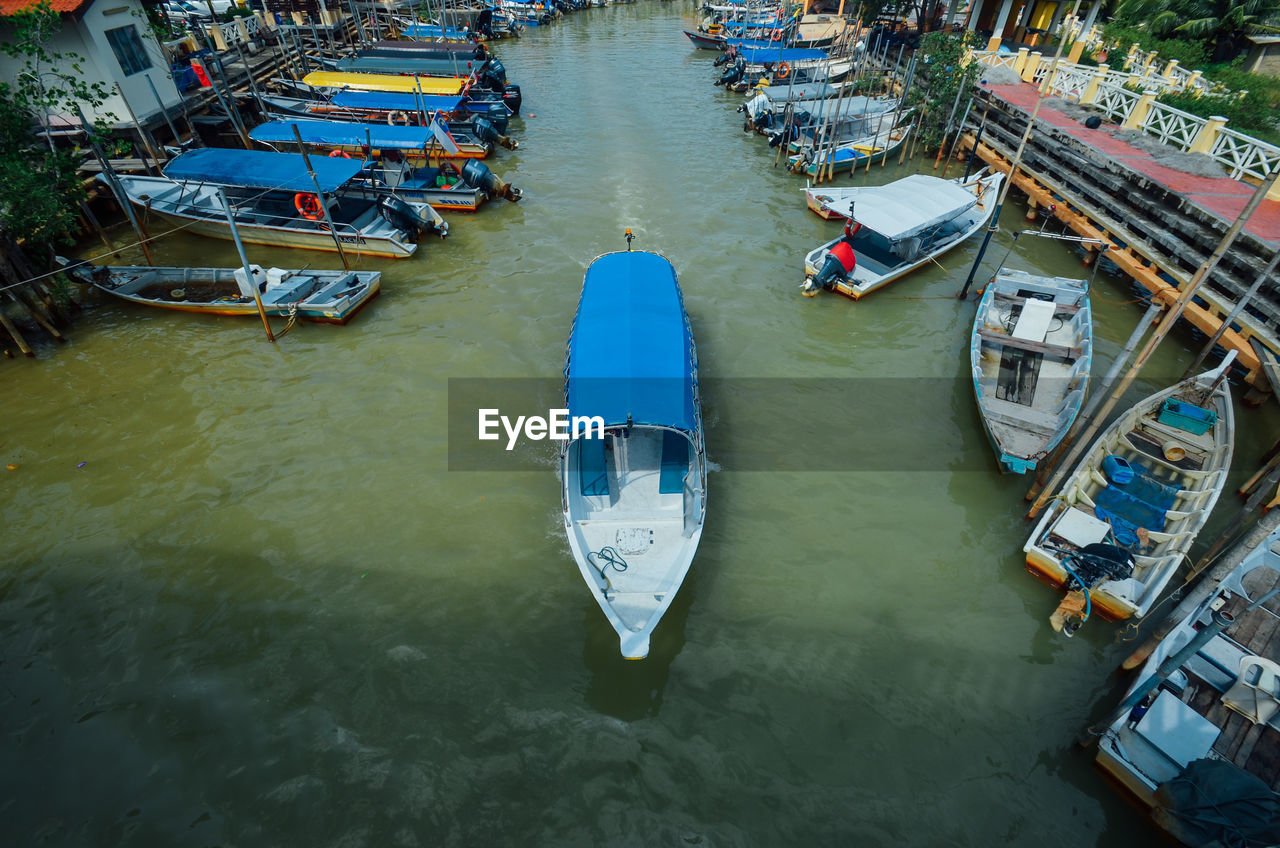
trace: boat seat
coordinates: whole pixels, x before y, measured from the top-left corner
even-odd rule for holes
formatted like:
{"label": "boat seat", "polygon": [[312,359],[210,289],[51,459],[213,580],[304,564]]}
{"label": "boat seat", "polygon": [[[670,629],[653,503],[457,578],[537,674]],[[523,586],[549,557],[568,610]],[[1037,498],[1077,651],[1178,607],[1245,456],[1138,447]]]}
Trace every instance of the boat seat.
{"label": "boat seat", "polygon": [[[1280,713],[1280,665],[1266,658],[1254,655],[1246,655],[1240,659],[1239,673],[1236,682],[1222,697],[1223,705],[1240,714],[1255,724],[1268,723]],[[1256,670],[1256,680],[1250,680]]]}
{"label": "boat seat", "polygon": [[978,329],[978,335],[985,341],[1006,347],[1013,347],[1067,359],[1079,357],[1083,351],[1078,347],[1071,347],[1017,338],[1007,334],[985,327]]}
{"label": "boat seat", "polygon": [[578,442],[579,446],[579,469],[581,494],[585,496],[609,496],[609,488],[604,439],[580,438]]}
{"label": "boat seat", "polygon": [[663,441],[660,470],[659,487],[659,494],[679,494],[683,492],[684,480],[689,470],[689,442],[683,435],[666,429],[663,433]]}

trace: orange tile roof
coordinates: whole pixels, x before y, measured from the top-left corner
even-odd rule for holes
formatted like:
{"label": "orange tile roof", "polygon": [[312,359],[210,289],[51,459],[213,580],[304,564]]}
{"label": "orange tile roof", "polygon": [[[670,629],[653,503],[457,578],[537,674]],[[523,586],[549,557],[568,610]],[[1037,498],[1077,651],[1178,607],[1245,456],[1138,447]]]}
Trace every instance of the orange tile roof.
{"label": "orange tile roof", "polygon": [[[53,10],[62,13],[77,13],[91,4],[94,0],[49,0]],[[8,16],[36,5],[39,0],[0,0],[0,16]]]}

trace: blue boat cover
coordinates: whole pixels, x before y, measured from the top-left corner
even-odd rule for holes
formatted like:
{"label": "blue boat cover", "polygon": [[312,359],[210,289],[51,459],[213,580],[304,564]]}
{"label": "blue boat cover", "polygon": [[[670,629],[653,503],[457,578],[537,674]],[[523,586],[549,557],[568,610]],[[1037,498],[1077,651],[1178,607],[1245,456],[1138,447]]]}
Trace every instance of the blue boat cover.
{"label": "blue boat cover", "polygon": [[784,29],[790,22],[782,22],[775,20],[769,21],[746,22],[740,21],[727,21],[721,25],[727,30],[733,31],[746,30],[763,30]]}
{"label": "blue boat cover", "polygon": [[[241,187],[311,193],[317,190],[301,154],[218,148],[203,148],[179,154],[164,170],[165,176],[177,181],[194,181]],[[363,169],[361,160],[320,156],[311,156],[310,161],[321,191],[326,193],[336,191]]]}
{"label": "blue boat cover", "polygon": [[755,64],[808,61],[820,61],[827,58],[827,54],[824,50],[812,48],[768,48],[766,49],[742,49],[740,54],[748,64]]}
{"label": "blue boat cover", "polygon": [[692,432],[698,429],[698,414],[694,398],[696,382],[696,353],[675,271],[667,259],[648,251],[610,253],[596,259],[587,270],[568,348],[565,372],[567,401],[570,416],[601,416],[607,426],[627,424],[665,426]]}
{"label": "blue boat cover", "polygon": [[369,124],[332,121],[299,120],[294,121],[272,121],[261,124],[250,132],[250,138],[258,142],[296,144],[293,129],[296,125],[304,143],[318,145],[345,146],[360,146],[370,143],[376,149],[422,150],[432,138],[431,128],[418,126],[389,126],[385,124]]}
{"label": "blue boat cover", "polygon": [[403,30],[403,36],[410,39],[423,38],[439,38],[462,39],[467,35],[463,30],[450,27],[444,28],[436,25],[422,24],[411,24]]}
{"label": "blue boat cover", "polygon": [[464,97],[451,96],[393,92],[361,91],[340,91],[332,97],[332,103],[343,108],[364,109],[379,109],[416,112],[421,108],[429,112],[441,110],[451,113],[459,109],[465,101]]}
{"label": "blue boat cover", "polygon": [[726,45],[733,46],[738,48],[755,49],[768,49],[778,47],[778,43],[763,39],[751,39],[736,37],[729,37],[725,39]]}

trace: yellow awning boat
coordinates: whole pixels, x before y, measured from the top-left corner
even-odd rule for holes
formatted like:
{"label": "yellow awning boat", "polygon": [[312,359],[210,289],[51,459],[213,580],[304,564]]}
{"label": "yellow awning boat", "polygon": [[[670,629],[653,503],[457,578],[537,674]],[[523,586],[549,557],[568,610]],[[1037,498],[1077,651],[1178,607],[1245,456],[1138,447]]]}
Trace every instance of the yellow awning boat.
{"label": "yellow awning boat", "polygon": [[303,78],[302,82],[313,87],[326,87],[356,90],[412,93],[419,90],[422,94],[441,95],[459,95],[466,81],[461,78],[367,74],[320,71],[310,73]]}

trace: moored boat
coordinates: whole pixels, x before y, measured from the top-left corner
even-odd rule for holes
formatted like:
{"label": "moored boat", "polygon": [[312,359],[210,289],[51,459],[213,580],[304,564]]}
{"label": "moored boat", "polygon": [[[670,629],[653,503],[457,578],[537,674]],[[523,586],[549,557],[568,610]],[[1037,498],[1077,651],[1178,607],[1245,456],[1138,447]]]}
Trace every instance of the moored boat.
{"label": "moored boat", "polygon": [[92,266],[82,263],[68,267],[68,273],[110,295],[138,304],[176,311],[218,316],[258,316],[258,309],[251,286],[258,285],[260,299],[266,314],[323,323],[345,324],[380,292],[381,272],[301,269],[288,270],[250,266],[254,276],[251,282],[243,268],[210,268],[135,266]]}
{"label": "moored boat", "polygon": [[707,472],[694,342],[676,273],[668,260],[651,252],[627,251],[601,255],[587,270],[567,350],[565,395],[570,420],[596,420],[601,426],[563,443],[560,461],[563,516],[569,544],[584,581],[619,636],[622,656],[637,659],[649,654],[650,637],[683,582],[698,547],[705,517]]}
{"label": "moored boat", "polygon": [[975,314],[970,349],[971,376],[982,421],[1002,470],[1018,473],[1031,471],[1057,447],[1080,411],[1088,385],[1092,355],[1092,319],[1087,284],[1083,280],[1033,275],[1021,270],[1001,269],[986,287]]}
{"label": "moored boat", "polygon": [[1090,446],[1041,516],[1024,548],[1027,569],[1038,578],[1069,593],[1050,621],[1070,636],[1094,611],[1110,621],[1142,616],[1152,609],[1173,577],[1210,514],[1226,482],[1233,450],[1234,420],[1226,371],[1234,357],[1234,351],[1219,367],[1143,399],[1121,415]]}
{"label": "moored boat", "polygon": [[1274,596],[1280,584],[1280,531],[1274,531],[1195,602],[1178,607],[1176,621],[1147,657],[1123,701],[1093,731],[1100,734],[1096,760],[1101,769],[1150,810],[1156,824],[1187,845],[1274,844],[1280,825],[1274,791],[1280,779],[1280,631],[1275,625],[1280,606]]}
{"label": "moored boat", "polygon": [[858,299],[894,281],[958,245],[978,231],[992,215],[1004,174],[978,174],[967,179],[945,180],[918,173],[882,186],[835,189],[806,189],[810,205],[816,202],[847,221],[845,234],[809,251],[805,258],[804,294],[811,296],[824,289]]}
{"label": "moored boat", "polygon": [[439,127],[409,127],[335,122],[298,120],[294,121],[271,121],[261,124],[250,132],[251,139],[260,143],[288,148],[300,137],[304,145],[325,155],[364,160],[365,166],[355,179],[374,189],[389,192],[403,198],[426,202],[439,211],[474,211],[489,197],[501,197],[513,202],[520,199],[522,192],[499,178],[486,166],[471,156],[461,168],[440,159],[457,156],[444,147]]}
{"label": "moored boat", "polygon": [[416,252],[419,232],[430,231],[447,234],[448,226],[430,206],[370,192],[354,182],[364,164],[347,158],[311,157],[309,168],[302,155],[233,149],[202,148],[182,154],[170,162],[162,176],[120,175],[117,179],[130,202],[193,233],[230,240],[231,236],[228,212],[234,214],[240,237],[245,242],[337,252],[336,238],[349,253],[404,258]]}

